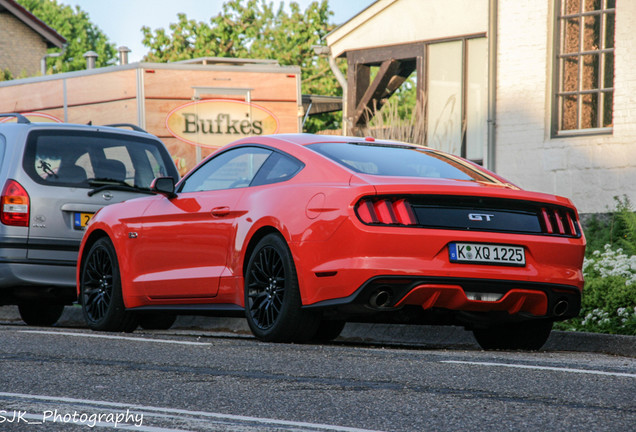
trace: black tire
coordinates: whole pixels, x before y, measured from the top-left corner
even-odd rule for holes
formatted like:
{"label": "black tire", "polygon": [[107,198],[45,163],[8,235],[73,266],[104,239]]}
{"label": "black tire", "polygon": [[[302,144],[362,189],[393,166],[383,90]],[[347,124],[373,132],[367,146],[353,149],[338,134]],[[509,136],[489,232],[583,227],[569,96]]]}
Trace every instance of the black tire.
{"label": "black tire", "polygon": [[140,327],[147,330],[166,330],[172,327],[172,326],[176,320],[177,316],[174,314],[158,312],[147,312],[143,313],[138,313],[138,322]]}
{"label": "black tire", "polygon": [[132,312],[126,311],[123,300],[120,275],[117,256],[112,243],[108,238],[104,237],[96,241],[89,250],[82,262],[79,299],[85,320],[89,328],[99,331],[126,332],[133,332],[137,326],[137,316]]}
{"label": "black tire", "polygon": [[52,326],[59,320],[64,310],[64,304],[26,303],[18,305],[19,312],[22,319],[27,325],[34,326]]}
{"label": "black tire", "polygon": [[322,320],[319,325],[317,330],[313,338],[314,341],[321,342],[328,342],[333,340],[337,338],[341,333],[345,326],[346,321],[342,320]]}
{"label": "black tire", "polygon": [[548,320],[540,320],[517,323],[511,323],[501,324],[501,327],[494,327],[486,329],[473,329],[473,333],[475,338],[481,347],[486,350],[539,350],[545,343],[551,333],[553,322]]}
{"label": "black tire", "polygon": [[318,316],[301,308],[301,299],[296,271],[291,254],[285,242],[279,235],[269,234],[260,240],[250,256],[246,269],[245,280],[245,311],[248,324],[254,335],[260,340],[270,342],[305,342],[309,340],[315,335],[320,321]]}

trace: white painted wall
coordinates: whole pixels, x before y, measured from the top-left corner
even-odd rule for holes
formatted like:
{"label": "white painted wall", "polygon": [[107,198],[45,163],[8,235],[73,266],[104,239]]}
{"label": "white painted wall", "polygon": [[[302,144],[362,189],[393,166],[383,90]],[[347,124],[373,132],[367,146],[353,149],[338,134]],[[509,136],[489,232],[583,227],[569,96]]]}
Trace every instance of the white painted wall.
{"label": "white painted wall", "polygon": [[[636,0],[617,1],[615,36],[614,126],[611,134],[551,138],[554,14],[554,0],[498,0],[497,73],[496,171],[522,188],[570,197],[582,213],[605,212],[614,208],[614,196],[626,195],[636,205],[636,32]],[[367,9],[331,33],[326,39],[335,57],[345,51],[487,32],[489,0],[379,0]]]}
{"label": "white painted wall", "polygon": [[379,0],[361,13],[329,34],[326,39],[333,56],[339,56],[344,51],[412,42],[453,37],[486,32],[488,23],[488,0]]}
{"label": "white painted wall", "polygon": [[552,85],[554,0],[543,2],[531,0],[500,0],[498,7],[497,117],[496,134],[496,171],[523,188],[561,195],[571,198],[581,213],[605,212],[614,208],[613,196],[626,195],[636,204],[636,38],[632,30],[636,27],[636,1],[617,1],[615,39],[614,125],[612,134],[551,138],[551,99]]}

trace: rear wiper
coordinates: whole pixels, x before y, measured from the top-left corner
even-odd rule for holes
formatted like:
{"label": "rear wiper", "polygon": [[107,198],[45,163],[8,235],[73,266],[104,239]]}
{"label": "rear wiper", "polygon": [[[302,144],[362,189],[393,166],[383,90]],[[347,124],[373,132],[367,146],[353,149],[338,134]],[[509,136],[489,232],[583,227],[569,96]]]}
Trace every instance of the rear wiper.
{"label": "rear wiper", "polygon": [[136,186],[130,185],[124,181],[114,179],[106,178],[97,178],[93,179],[89,179],[88,182],[90,186],[97,186],[88,192],[88,196],[92,196],[97,193],[104,190],[113,190],[146,194],[154,195],[156,193],[147,188],[143,188]]}

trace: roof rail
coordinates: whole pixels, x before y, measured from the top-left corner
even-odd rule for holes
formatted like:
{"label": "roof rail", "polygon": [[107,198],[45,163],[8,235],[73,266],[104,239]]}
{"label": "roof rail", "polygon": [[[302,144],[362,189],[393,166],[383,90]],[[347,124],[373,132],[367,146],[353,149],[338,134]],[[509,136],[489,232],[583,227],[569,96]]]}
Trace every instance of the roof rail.
{"label": "roof rail", "polygon": [[21,114],[19,113],[2,113],[1,115],[0,113],[0,117],[15,117],[18,123],[27,124],[31,124],[30,120]]}
{"label": "roof rail", "polygon": [[134,124],[128,123],[118,123],[114,124],[108,124],[103,126],[112,127],[128,127],[135,131],[146,133],[148,133],[147,131]]}

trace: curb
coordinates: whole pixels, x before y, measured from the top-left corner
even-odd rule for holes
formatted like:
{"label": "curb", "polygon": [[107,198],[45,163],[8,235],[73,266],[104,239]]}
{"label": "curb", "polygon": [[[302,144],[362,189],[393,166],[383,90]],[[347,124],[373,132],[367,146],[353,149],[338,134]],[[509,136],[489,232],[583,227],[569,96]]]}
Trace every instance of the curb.
{"label": "curb", "polygon": [[[403,345],[415,346],[431,349],[457,349],[480,350],[479,346],[474,339],[471,332],[455,326],[438,326],[416,325],[347,323],[337,342]],[[599,353],[636,358],[636,336],[614,335],[579,332],[553,331],[541,351],[565,351]],[[189,332],[197,331],[218,332],[232,336],[252,336],[245,319],[195,316],[179,316],[170,331]],[[67,306],[58,323],[60,327],[85,327],[80,306]],[[16,306],[0,306],[0,322],[22,323]]]}

